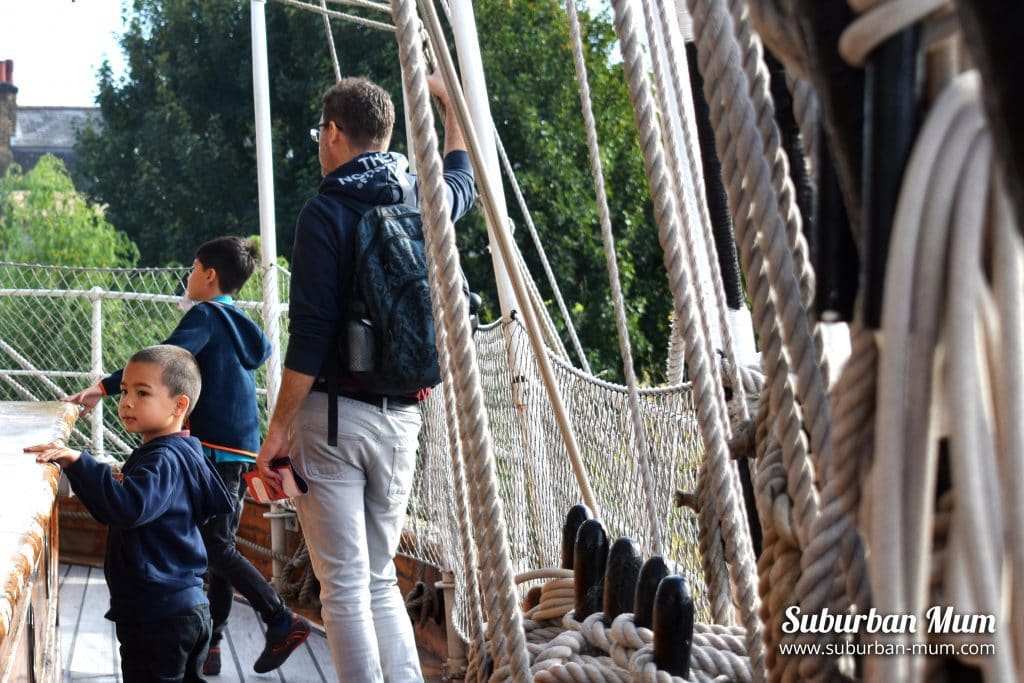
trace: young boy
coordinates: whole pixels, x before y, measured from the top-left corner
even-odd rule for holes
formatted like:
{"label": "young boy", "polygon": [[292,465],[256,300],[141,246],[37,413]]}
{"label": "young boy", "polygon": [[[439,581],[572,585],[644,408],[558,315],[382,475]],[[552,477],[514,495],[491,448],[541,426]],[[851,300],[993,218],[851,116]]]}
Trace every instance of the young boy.
{"label": "young boy", "polygon": [[115,622],[124,680],[129,683],[155,681],[202,681],[200,669],[210,636],[209,604],[202,588],[207,561],[198,526],[212,515],[229,513],[233,503],[219,477],[202,453],[199,441],[183,430],[183,423],[195,404],[201,388],[199,369],[192,355],[178,347],[162,345],[145,348],[132,356],[123,373],[118,414],[128,432],[141,434],[142,445],[134,450],[122,467],[123,481],[117,482],[108,466],[97,461],[87,452],[74,451],[57,442],[26,448],[40,462],[56,462],[63,468],[75,492],[95,519],[109,526],[104,570],[111,598],[107,618]]}
{"label": "young boy", "polygon": [[[290,611],[271,585],[235,546],[246,486],[243,476],[252,466],[259,447],[260,428],[254,372],[270,354],[270,344],[259,328],[233,303],[233,298],[253,273],[259,252],[251,240],[235,237],[220,237],[199,246],[187,284],[186,297],[194,303],[165,343],[185,348],[195,356],[202,376],[203,391],[189,422],[190,431],[201,441],[205,454],[212,460],[236,503],[230,514],[216,516],[201,528],[209,559],[209,595],[213,629],[209,653],[203,672],[212,676],[221,673],[220,644],[233,601],[233,587],[243,595],[267,624],[266,645],[253,667],[260,674],[279,667],[310,633],[309,622]],[[91,408],[104,396],[114,392],[122,379],[119,370],[92,387],[64,399]]]}

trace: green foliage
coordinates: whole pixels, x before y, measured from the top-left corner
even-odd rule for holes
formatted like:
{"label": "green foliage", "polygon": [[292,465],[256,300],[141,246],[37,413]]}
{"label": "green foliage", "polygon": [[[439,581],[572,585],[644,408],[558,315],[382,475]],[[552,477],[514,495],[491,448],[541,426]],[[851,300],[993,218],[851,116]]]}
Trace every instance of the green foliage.
{"label": "green foliage", "polygon": [[[475,5],[478,25],[488,27],[479,34],[492,114],[520,184],[592,369],[620,382],[623,376],[606,264],[565,9],[557,0],[486,0]],[[586,61],[620,273],[626,302],[631,344],[638,376],[663,382],[671,303],[645,181],[632,112],[621,67],[612,57],[616,48],[613,28],[605,17],[592,17],[585,12],[581,13]],[[550,292],[535,248],[525,227],[516,234],[529,268],[542,292]],[[482,228],[468,230],[460,223],[464,254],[482,253],[486,242]],[[472,282],[488,280],[480,270],[490,259],[477,259],[467,265]],[[514,202],[510,185],[505,185],[512,219],[522,226],[525,222]],[[565,329],[551,295],[551,311],[560,328]],[[487,302],[497,309],[496,295]]]}
{"label": "green foliage", "polygon": [[[143,264],[190,263],[197,244],[221,234],[250,234],[258,231],[258,219],[248,4],[218,0],[134,0],[122,44],[129,64],[126,78],[116,81],[108,68],[101,70],[99,102],[104,128],[85,132],[79,140],[80,186],[109,207],[108,217],[138,243]],[[481,0],[474,4],[493,114],[593,369],[615,380],[623,376],[565,13],[557,0]],[[583,14],[588,67],[634,354],[639,376],[661,382],[671,307],[624,80],[612,54],[615,36],[608,18]],[[266,7],[278,247],[284,258],[290,256],[295,216],[319,183],[319,165],[307,132],[319,115],[321,94],[334,79],[321,17],[272,2]],[[366,75],[389,89],[400,108],[401,99],[396,44],[393,35],[345,22],[331,23],[344,75]],[[498,301],[482,218],[474,213],[457,225],[465,269],[474,288],[485,294],[485,320],[498,316]],[[540,279],[544,270],[524,228],[516,233],[531,272]],[[398,126],[392,147],[405,150],[403,126]],[[513,221],[523,222],[506,187]],[[543,294],[552,299],[547,282],[538,282]]]}
{"label": "green foliage", "polygon": [[[190,264],[196,246],[218,235],[259,232],[249,3],[218,0],[134,0],[121,43],[127,58],[127,75],[116,81],[107,65],[100,70],[98,102],[104,123],[102,129],[85,130],[78,140],[80,186],[109,206],[109,219],[135,239],[145,265]],[[314,194],[320,177],[316,148],[307,132],[318,119],[322,92],[334,81],[321,17],[272,3],[266,8],[277,229],[282,254],[290,255],[295,218],[304,201]],[[393,35],[346,24],[337,30],[339,58],[349,74],[366,75],[390,87],[398,87]]]}
{"label": "green foliage", "polygon": [[63,162],[53,155],[44,155],[32,170],[25,174],[17,165],[11,167],[0,181],[0,260],[29,263],[87,266],[130,266],[138,260],[138,250],[126,235],[118,231],[107,221],[101,208],[88,202],[75,188]]}

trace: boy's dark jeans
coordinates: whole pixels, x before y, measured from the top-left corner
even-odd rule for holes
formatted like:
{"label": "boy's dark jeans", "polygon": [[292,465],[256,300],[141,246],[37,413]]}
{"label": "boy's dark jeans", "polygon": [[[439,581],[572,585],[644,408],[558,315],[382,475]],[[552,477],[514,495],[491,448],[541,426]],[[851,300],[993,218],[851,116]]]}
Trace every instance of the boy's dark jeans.
{"label": "boy's dark jeans", "polygon": [[210,639],[210,613],[206,603],[194,607],[188,614],[160,619],[135,621],[117,621],[116,634],[120,644],[121,670],[125,683],[163,683],[182,682],[186,683],[202,681],[201,671]]}
{"label": "boy's dark jeans", "polygon": [[233,588],[239,591],[267,624],[271,624],[288,615],[289,611],[283,600],[258,570],[236,549],[236,536],[241,517],[246,487],[243,476],[252,466],[244,462],[222,462],[215,465],[224,482],[227,492],[235,497],[236,503],[233,513],[212,517],[200,530],[206,546],[209,570],[208,593],[212,623],[211,647],[219,646],[233,602]]}

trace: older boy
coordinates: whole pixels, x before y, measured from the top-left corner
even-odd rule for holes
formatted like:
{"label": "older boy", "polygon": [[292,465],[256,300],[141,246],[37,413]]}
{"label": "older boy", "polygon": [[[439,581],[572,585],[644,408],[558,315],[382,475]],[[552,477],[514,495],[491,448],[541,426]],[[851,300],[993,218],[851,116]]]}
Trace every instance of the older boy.
{"label": "older boy", "polygon": [[[237,588],[267,624],[265,647],[253,668],[260,673],[279,667],[310,633],[309,621],[291,612],[271,585],[236,548],[236,536],[241,516],[245,490],[244,474],[251,468],[259,445],[260,428],[254,372],[270,354],[270,344],[257,325],[233,304],[232,296],[242,288],[254,271],[258,250],[251,240],[238,237],[220,237],[200,245],[187,284],[186,296],[193,304],[165,343],[185,348],[196,357],[205,389],[189,421],[190,431],[201,441],[204,452],[212,460],[236,503],[230,513],[212,518],[201,530],[209,558],[209,596],[213,627],[210,651],[202,672],[212,675],[221,673],[220,644],[233,602],[233,588]],[[122,376],[118,370],[94,386],[65,399],[92,408],[102,396],[115,392]]]}
{"label": "older boy", "polygon": [[95,519],[109,526],[104,570],[111,597],[107,618],[115,622],[120,647],[122,674],[126,682],[171,681],[202,681],[200,669],[210,636],[209,605],[202,586],[207,560],[198,527],[210,516],[229,513],[233,503],[216,472],[202,453],[199,442],[182,428],[195,403],[201,388],[199,369],[192,355],[178,347],[164,345],[145,348],[132,356],[123,373],[118,415],[127,430],[142,436],[142,445],[134,450],[122,467],[123,481],[117,482],[109,467],[85,452],[72,451],[59,442],[29,447],[38,462],[57,462],[64,470],[75,492]]}

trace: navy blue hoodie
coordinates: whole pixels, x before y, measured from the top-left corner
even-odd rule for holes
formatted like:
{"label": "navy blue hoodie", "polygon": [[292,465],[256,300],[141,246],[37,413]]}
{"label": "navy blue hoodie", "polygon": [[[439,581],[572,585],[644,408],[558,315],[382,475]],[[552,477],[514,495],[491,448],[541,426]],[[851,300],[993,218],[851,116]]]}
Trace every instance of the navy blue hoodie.
{"label": "navy blue hoodie", "polygon": [[[214,302],[201,302],[193,306],[183,317],[176,328],[164,343],[184,348],[196,357],[202,380],[202,391],[188,422],[189,430],[207,447],[255,457],[259,450],[260,426],[254,372],[271,353],[270,343],[258,326],[236,307]],[[103,390],[107,395],[119,393],[123,370],[119,370],[100,381]]]}
{"label": "navy blue hoodie", "polygon": [[112,621],[156,619],[185,614],[191,607],[208,602],[203,587],[203,576],[207,568],[207,557],[198,527],[211,516],[231,512],[234,505],[214,467],[202,453],[198,440],[183,432],[156,438],[134,450],[122,467],[123,481],[116,481],[109,466],[97,461],[87,452],[64,470],[74,491],[94,518],[109,526],[104,570],[111,597],[110,609],[105,616]]}
{"label": "navy blue hoodie", "polygon": [[[408,173],[408,162],[404,156],[391,152],[368,152],[347,162],[326,176],[320,184],[318,195],[307,202],[298,216],[292,258],[289,316],[289,342],[284,367],[307,375],[322,376],[328,367],[329,354],[335,352],[340,331],[346,322],[343,318],[351,292],[353,245],[353,232],[363,213],[373,206],[403,203],[417,205],[415,176]],[[473,172],[467,152],[455,150],[444,157],[444,176],[452,221],[457,220],[470,210],[475,196]]]}

